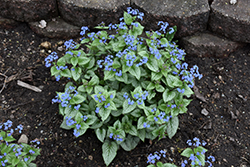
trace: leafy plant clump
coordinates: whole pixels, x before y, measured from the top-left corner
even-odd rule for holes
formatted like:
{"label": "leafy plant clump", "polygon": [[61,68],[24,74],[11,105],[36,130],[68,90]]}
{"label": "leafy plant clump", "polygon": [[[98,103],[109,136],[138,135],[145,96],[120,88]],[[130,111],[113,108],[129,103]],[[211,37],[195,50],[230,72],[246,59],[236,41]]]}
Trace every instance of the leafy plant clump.
{"label": "leafy plant clump", "polygon": [[[4,166],[15,167],[15,166],[20,167],[36,167],[36,163],[32,163],[40,153],[41,149],[38,149],[40,148],[36,146],[40,144],[40,142],[36,140],[30,141],[31,145],[23,143],[20,144],[10,143],[16,140],[12,135],[14,131],[11,127],[13,122],[9,120],[5,122],[4,123],[0,123],[0,166]],[[23,125],[19,125],[14,129],[19,131],[19,133],[21,133],[23,129]]]}
{"label": "leafy plant clump", "polygon": [[[102,31],[87,33],[89,27],[82,27],[81,35],[84,36],[79,44],[72,40],[66,41],[65,45],[68,50],[63,57],[59,58],[56,52],[52,52],[45,60],[46,67],[51,67],[51,75],[56,77],[57,82],[62,76],[71,79],[65,86],[65,92],[57,92],[57,97],[51,101],[54,103],[59,103],[59,113],[65,117],[60,128],[69,129],[74,129],[74,135],[78,137],[84,134],[87,129],[93,129],[97,137],[103,144],[102,148],[105,164],[109,165],[116,156],[118,148],[121,147],[126,151],[130,151],[136,147],[140,140],[160,138],[167,136],[171,138],[176,134],[179,123],[178,115],[186,112],[188,104],[192,101],[186,98],[193,94],[192,90],[194,77],[202,78],[196,65],[188,71],[188,64],[184,62],[184,58],[185,52],[177,47],[177,46],[172,40],[176,31],[176,27],[172,27],[168,28],[168,23],[161,21],[157,24],[161,27],[159,31],[148,31],[144,33],[144,28],[138,21],[143,19],[144,14],[136,9],[129,8],[120,19],[120,24],[110,24],[106,27],[103,23],[96,27],[98,29],[104,29]],[[87,53],[80,48],[84,44],[88,49]],[[114,33],[108,34],[109,30]]]}

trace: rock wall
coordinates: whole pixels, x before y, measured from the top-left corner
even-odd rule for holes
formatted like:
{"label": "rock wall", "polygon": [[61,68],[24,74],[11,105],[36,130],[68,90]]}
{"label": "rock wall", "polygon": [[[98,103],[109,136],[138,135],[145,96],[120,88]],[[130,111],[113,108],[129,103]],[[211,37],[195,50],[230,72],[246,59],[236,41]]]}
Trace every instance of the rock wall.
{"label": "rock wall", "polygon": [[180,41],[180,45],[185,49],[188,55],[199,56],[210,56],[223,57],[250,42],[250,4],[249,0],[240,0],[235,4],[231,4],[229,0],[165,0],[153,0],[149,1],[145,0],[0,0],[0,27],[5,28],[13,28],[20,22],[27,22],[32,30],[38,34],[51,38],[62,38],[67,39],[79,36],[81,26],[86,26],[92,28],[103,21],[107,25],[110,23],[118,23],[119,19],[128,6],[139,9],[145,14],[142,24],[148,30],[156,30],[160,28],[157,25],[158,21],[167,21],[172,26],[176,25],[178,30],[175,37]]}

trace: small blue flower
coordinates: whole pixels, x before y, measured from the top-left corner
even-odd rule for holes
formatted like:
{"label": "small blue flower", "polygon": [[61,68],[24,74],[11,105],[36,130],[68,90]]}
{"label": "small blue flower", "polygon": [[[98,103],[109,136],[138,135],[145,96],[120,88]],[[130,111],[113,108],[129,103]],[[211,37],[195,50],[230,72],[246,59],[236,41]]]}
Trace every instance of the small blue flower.
{"label": "small blue flower", "polygon": [[115,73],[115,75],[120,77],[121,75],[122,77],[122,71],[120,69],[120,71]]}
{"label": "small blue flower", "polygon": [[99,113],[100,108],[98,106],[95,111],[97,113]]}
{"label": "small blue flower", "polygon": [[78,124],[76,126],[77,131],[78,130],[80,130],[78,129],[82,126]]}
{"label": "small blue flower", "polygon": [[32,150],[29,150],[30,155],[31,154],[32,154],[36,153]]}
{"label": "small blue flower", "polygon": [[80,131],[79,133],[75,128],[73,133],[74,135],[74,136],[78,137],[80,135]]}
{"label": "small blue flower", "polygon": [[128,99],[128,95],[126,91],[123,96],[125,99]]}
{"label": "small blue flower", "polygon": [[169,33],[170,34],[174,33],[174,30],[171,26]]}

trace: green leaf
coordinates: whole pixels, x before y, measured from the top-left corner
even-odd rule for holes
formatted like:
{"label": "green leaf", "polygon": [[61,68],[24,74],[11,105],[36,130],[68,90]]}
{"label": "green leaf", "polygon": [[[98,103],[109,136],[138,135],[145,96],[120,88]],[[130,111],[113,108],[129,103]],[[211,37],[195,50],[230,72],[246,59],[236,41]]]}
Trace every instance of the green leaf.
{"label": "green leaf", "polygon": [[78,111],[75,117],[75,121],[79,124],[83,119],[82,117],[83,115],[79,112]]}
{"label": "green leaf", "polygon": [[113,79],[115,76],[115,72],[111,70],[112,71],[106,71],[105,69],[104,74],[104,80]]}
{"label": "green leaf", "polygon": [[71,64],[75,67],[76,66],[78,62],[78,58],[76,57],[72,57],[70,61],[71,61]]}
{"label": "green leaf", "polygon": [[150,59],[149,59],[147,63],[146,64],[149,69],[154,72],[159,72],[159,69],[157,61],[154,57]]}
{"label": "green leaf", "polygon": [[57,70],[56,66],[52,66],[50,70],[51,72],[52,77],[53,76],[60,72],[60,70]]}
{"label": "green leaf", "polygon": [[82,92],[86,92],[86,90],[84,85],[82,85],[78,87],[77,90],[77,91]]}
{"label": "green leaf", "polygon": [[135,109],[134,111],[130,113],[132,116],[137,118],[141,116],[142,111],[139,109]]}
{"label": "green leaf", "polygon": [[91,69],[95,64],[95,58],[93,56],[92,58],[88,63],[88,64],[84,65],[88,68],[86,69]]}
{"label": "green leaf", "polygon": [[123,110],[121,109],[117,109],[119,110],[113,110],[111,111],[111,115],[114,115],[112,116],[117,117],[121,115]]}
{"label": "green leaf", "polygon": [[89,42],[89,38],[84,38],[86,39],[81,40],[81,44],[88,43]]}
{"label": "green leaf", "polygon": [[17,140],[11,136],[7,136],[4,140],[8,142],[11,142]]}
{"label": "green leaf", "polygon": [[86,90],[89,95],[92,94],[93,87],[92,86],[88,86],[86,89]]}
{"label": "green leaf", "polygon": [[124,20],[127,25],[130,25],[133,21],[133,19],[131,15],[126,12],[124,12]]}
{"label": "green leaf", "polygon": [[150,82],[146,89],[149,90],[153,90],[155,88],[155,84],[151,82]]}
{"label": "green leaf", "polygon": [[141,72],[140,67],[138,67],[135,65],[134,65],[130,68],[129,73],[137,78],[137,80],[140,80]]}
{"label": "green leaf", "polygon": [[185,95],[189,98],[193,93],[194,95],[194,93],[190,87],[185,83],[184,82],[184,86],[185,92],[181,95]]}
{"label": "green leaf", "polygon": [[71,127],[67,126],[66,121],[66,119],[63,119],[63,122],[61,123],[60,128],[68,130],[72,129],[74,127]]}
{"label": "green leaf", "polygon": [[156,72],[151,72],[151,80],[153,81],[157,81],[161,79],[163,75],[162,74],[161,72],[155,73]]}
{"label": "green leaf", "polygon": [[186,148],[181,154],[181,155],[187,157],[188,158],[192,155],[190,154],[194,154],[193,150],[190,148]]}
{"label": "green leaf", "polygon": [[81,70],[82,72],[81,68],[77,67],[75,68],[73,69],[75,70],[71,70],[71,73],[75,82],[76,81],[81,77]]}
{"label": "green leaf", "polygon": [[138,121],[137,125],[137,129],[144,129],[143,123],[144,124],[146,122],[146,118],[143,116],[141,116]]}
{"label": "green leaf", "polygon": [[97,128],[95,132],[97,137],[101,142],[105,142],[104,141],[106,134],[106,129],[102,128],[100,129],[99,127],[98,130]]}
{"label": "green leaf", "polygon": [[170,139],[176,134],[179,124],[179,120],[177,116],[176,117],[172,117],[167,124],[167,130],[168,136]]}
{"label": "green leaf", "polygon": [[104,161],[107,166],[112,162],[115,157],[117,153],[118,147],[116,143],[117,142],[111,141],[111,142],[107,140],[103,143],[102,148],[102,154]]}
{"label": "green leaf", "polygon": [[17,158],[13,158],[11,162],[12,164],[12,165],[16,166],[19,162],[20,160]]}
{"label": "green leaf", "polygon": [[102,127],[103,123],[101,120],[97,119],[97,121],[93,124],[92,124],[90,128],[92,129],[96,129]]}
{"label": "green leaf", "polygon": [[142,51],[138,52],[139,55],[143,57],[149,57],[149,53],[148,55],[147,51]]}
{"label": "green leaf", "polygon": [[[106,90],[101,86],[97,85],[98,86],[95,86],[94,90],[95,94],[99,94],[99,92],[103,92],[102,93]],[[93,97],[93,99],[94,99],[94,98]]]}
{"label": "green leaf", "polygon": [[71,78],[71,71],[68,69],[64,69],[66,70],[62,70],[61,75],[64,77]]}
{"label": "green leaf", "polygon": [[91,59],[87,57],[83,56],[79,56],[81,57],[78,57],[78,64],[79,66],[83,66],[89,63]]}
{"label": "green leaf", "polygon": [[126,83],[128,82],[128,77],[127,73],[122,73],[122,76],[118,77],[120,76],[115,75],[115,79],[118,81]]}
{"label": "green leaf", "polygon": [[89,82],[89,85],[93,86],[94,85],[98,85],[99,83],[99,77],[95,75],[96,76],[93,76]]}
{"label": "green leaf", "polygon": [[172,100],[172,98],[173,100],[176,95],[176,92],[174,91],[169,91],[169,89],[166,89],[163,94],[162,97],[163,95],[163,99],[165,103]]}
{"label": "green leaf", "polygon": [[133,136],[137,136],[137,129],[132,125],[131,125],[129,130],[128,131],[129,134]]}
{"label": "green leaf", "polygon": [[162,85],[158,84],[156,86],[156,91],[160,92],[164,92],[165,89]]}
{"label": "green leaf", "polygon": [[83,102],[83,101],[87,99],[83,96],[79,94],[75,95],[77,96],[72,96],[74,97],[70,100],[70,104],[79,104]]}
{"label": "green leaf", "polygon": [[109,116],[111,112],[111,110],[110,109],[106,109],[102,108],[99,110],[99,114],[101,117],[102,121],[105,121]]}
{"label": "green leaf", "polygon": [[[17,165],[17,167],[37,167],[35,166],[37,165],[33,166],[32,165],[30,166],[31,162],[29,165],[29,166],[23,161],[20,161]],[[33,163],[32,162],[32,164],[33,164]]]}
{"label": "green leaf", "polygon": [[172,88],[177,87],[181,87],[182,85],[182,81],[178,79],[180,78],[178,76],[168,75],[168,77],[166,79],[168,86]]}
{"label": "green leaf", "polygon": [[162,167],[178,167],[176,165],[168,163],[166,163],[162,165],[164,166]]}
{"label": "green leaf", "polygon": [[164,166],[162,162],[158,162],[156,163],[157,167],[164,167]]}
{"label": "green leaf", "polygon": [[138,132],[137,136],[144,142],[146,134],[146,130],[144,129],[139,129]]}
{"label": "green leaf", "polygon": [[136,108],[136,104],[137,104],[135,101],[133,105],[129,105],[128,102],[128,100],[125,100],[123,103],[123,114],[127,114],[134,110]]}
{"label": "green leaf", "polygon": [[152,131],[152,133],[155,137],[159,136],[159,140],[164,137],[165,137],[166,125],[161,125],[160,127]]}
{"label": "green leaf", "polygon": [[58,59],[57,62],[57,66],[65,66],[66,62],[65,57],[62,57]]}
{"label": "green leaf", "polygon": [[135,136],[127,135],[126,139],[125,140],[125,141],[120,144],[122,148],[126,151],[130,151],[134,149],[138,144],[140,140],[139,138]]}

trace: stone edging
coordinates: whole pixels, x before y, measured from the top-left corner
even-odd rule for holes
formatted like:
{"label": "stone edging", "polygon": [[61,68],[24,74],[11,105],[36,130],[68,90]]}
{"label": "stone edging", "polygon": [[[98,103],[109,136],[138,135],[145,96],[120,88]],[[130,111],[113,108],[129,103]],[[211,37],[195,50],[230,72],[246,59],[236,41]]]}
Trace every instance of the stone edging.
{"label": "stone edging", "polygon": [[[156,30],[160,28],[157,25],[158,21],[167,21],[172,26],[176,25],[178,30],[175,37],[179,39],[181,44],[188,54],[198,56],[209,56],[224,57],[238,48],[244,46],[245,43],[250,43],[250,4],[249,0],[240,0],[235,4],[230,4],[230,0],[214,0],[210,6],[211,0],[153,0],[149,1],[141,0],[0,0],[0,27],[11,28],[19,24],[17,22],[28,22],[31,29],[38,34],[52,38],[62,38],[67,39],[79,36],[80,26],[86,26],[92,28],[103,21],[107,25],[118,21],[128,6],[138,9],[146,14],[142,23],[148,31],[149,29]],[[42,24],[43,21],[46,25]]]}

